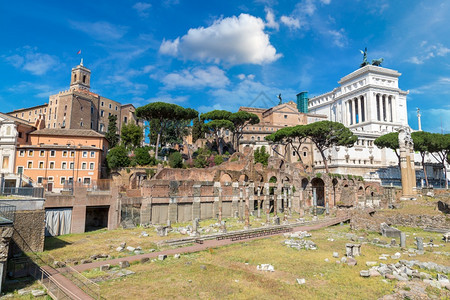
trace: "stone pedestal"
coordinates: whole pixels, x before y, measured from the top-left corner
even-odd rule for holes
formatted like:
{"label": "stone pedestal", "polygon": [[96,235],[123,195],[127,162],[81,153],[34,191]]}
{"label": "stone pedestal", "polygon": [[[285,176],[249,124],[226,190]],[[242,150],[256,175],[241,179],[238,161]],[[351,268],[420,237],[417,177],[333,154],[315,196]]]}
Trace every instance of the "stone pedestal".
{"label": "stone pedestal", "polygon": [[400,246],[403,248],[407,247],[406,246],[406,234],[402,232],[401,234],[400,232]]}
{"label": "stone pedestal", "polygon": [[239,215],[239,183],[237,182],[233,182],[232,185],[232,212],[232,216],[238,217]]}
{"label": "stone pedestal", "polygon": [[201,216],[201,192],[201,185],[193,185],[193,194],[192,213],[192,217],[193,219],[202,217]]}
{"label": "stone pedestal", "polygon": [[168,220],[175,223],[177,222],[178,212],[178,206],[176,200],[176,198],[170,198],[168,208]]}

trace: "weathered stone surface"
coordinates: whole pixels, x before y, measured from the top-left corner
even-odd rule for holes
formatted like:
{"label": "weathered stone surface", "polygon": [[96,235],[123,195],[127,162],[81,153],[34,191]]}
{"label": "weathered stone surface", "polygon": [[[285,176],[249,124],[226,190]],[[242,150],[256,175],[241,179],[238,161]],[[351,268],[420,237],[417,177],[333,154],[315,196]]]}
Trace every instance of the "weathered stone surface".
{"label": "weathered stone surface", "polygon": [[145,263],[149,261],[149,258],[147,257],[142,258],[140,259],[140,263]]}
{"label": "weathered stone surface", "polygon": [[257,265],[257,270],[262,271],[274,272],[274,267],[270,264],[260,264],[262,265]]}
{"label": "weathered stone surface", "polygon": [[32,290],[31,293],[34,297],[38,297],[45,296],[47,293],[45,291],[41,290]]}
{"label": "weathered stone surface", "polygon": [[100,268],[100,271],[106,271],[110,269],[110,264],[104,264],[106,265],[102,265]]}
{"label": "weathered stone surface", "polygon": [[128,268],[130,265],[131,264],[127,261],[121,261],[120,263],[119,261],[119,266],[121,269],[124,268]]}
{"label": "weathered stone surface", "polygon": [[370,277],[370,275],[369,270],[361,270],[360,272],[360,276],[363,277]]}
{"label": "weathered stone surface", "polygon": [[400,238],[400,235],[401,231],[395,228],[391,227],[387,224],[385,223],[381,223],[380,226],[380,228],[382,236],[387,237],[396,238]]}
{"label": "weathered stone surface", "polygon": [[348,257],[347,260],[347,265],[352,266],[358,265],[357,264],[357,263],[356,259],[352,258],[353,257]]}
{"label": "weathered stone surface", "polygon": [[167,255],[163,254],[159,255],[158,256],[158,260],[162,261],[166,259],[167,257]]}
{"label": "weathered stone surface", "polygon": [[135,251],[135,248],[131,246],[127,246],[126,248],[128,252],[129,251],[131,252]]}
{"label": "weathered stone surface", "polygon": [[302,285],[306,283],[306,280],[303,278],[299,279],[301,278],[297,278],[296,280],[298,284]]}

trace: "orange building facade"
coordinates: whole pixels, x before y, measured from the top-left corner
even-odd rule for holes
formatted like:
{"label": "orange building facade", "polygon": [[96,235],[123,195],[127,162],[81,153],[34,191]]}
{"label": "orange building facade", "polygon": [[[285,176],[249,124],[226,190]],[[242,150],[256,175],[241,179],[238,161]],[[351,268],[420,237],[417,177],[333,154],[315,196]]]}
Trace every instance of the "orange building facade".
{"label": "orange building facade", "polygon": [[24,175],[32,180],[35,186],[44,186],[48,192],[54,191],[58,192],[69,186],[74,182],[86,185],[95,185],[97,180],[102,177],[104,163],[108,146],[106,138],[101,134],[93,130],[73,129],[52,129],[46,128],[44,129],[35,131],[29,134],[28,142],[17,146],[15,164],[15,171]]}

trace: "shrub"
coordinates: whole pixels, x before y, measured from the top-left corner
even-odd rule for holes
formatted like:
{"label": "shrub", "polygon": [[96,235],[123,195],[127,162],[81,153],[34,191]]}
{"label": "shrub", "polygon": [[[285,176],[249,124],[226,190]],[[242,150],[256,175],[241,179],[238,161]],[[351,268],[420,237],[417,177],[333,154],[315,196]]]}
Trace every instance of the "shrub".
{"label": "shrub", "polygon": [[106,157],[108,166],[111,169],[115,169],[123,167],[128,167],[130,164],[130,158],[128,157],[128,153],[125,147],[123,146],[117,146],[111,149],[110,149]]}
{"label": "shrub", "polygon": [[215,165],[219,165],[223,163],[224,161],[223,156],[219,155],[218,155],[214,157],[214,163]]}
{"label": "shrub", "polygon": [[143,147],[141,148],[136,148],[134,152],[136,154],[135,155],[134,159],[137,165],[143,166],[150,165],[154,165],[155,161],[155,159],[154,158],[150,156],[149,151],[150,151],[150,147]]}
{"label": "shrub", "polygon": [[174,152],[169,155],[169,163],[170,167],[175,168],[182,168],[183,166],[183,161],[181,153],[177,152]]}

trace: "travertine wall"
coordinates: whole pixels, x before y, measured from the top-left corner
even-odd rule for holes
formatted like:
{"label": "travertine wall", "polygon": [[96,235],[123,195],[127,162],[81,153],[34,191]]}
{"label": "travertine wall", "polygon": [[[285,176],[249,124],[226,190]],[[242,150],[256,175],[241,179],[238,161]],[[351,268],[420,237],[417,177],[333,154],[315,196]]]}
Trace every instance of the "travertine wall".
{"label": "travertine wall", "polygon": [[43,251],[44,247],[45,218],[45,210],[41,209],[40,210],[22,211],[16,211],[15,216],[14,225],[14,229],[12,248],[12,255],[21,251],[26,252],[32,251],[39,252]]}

